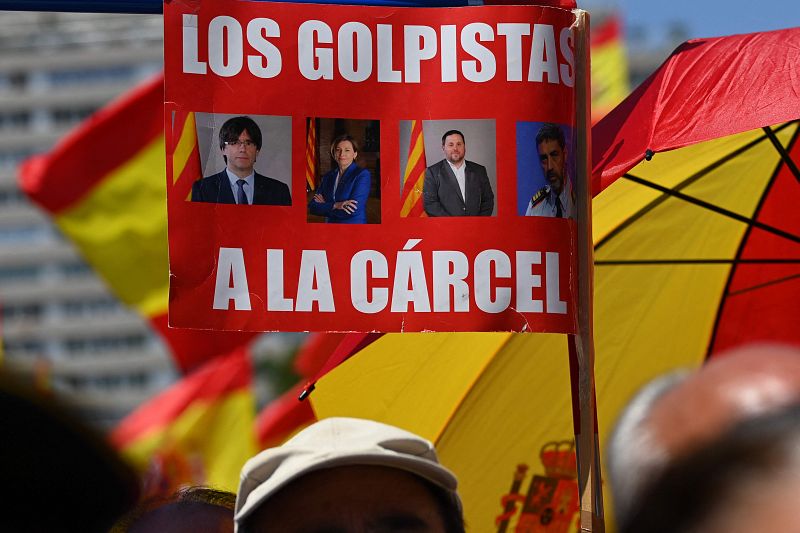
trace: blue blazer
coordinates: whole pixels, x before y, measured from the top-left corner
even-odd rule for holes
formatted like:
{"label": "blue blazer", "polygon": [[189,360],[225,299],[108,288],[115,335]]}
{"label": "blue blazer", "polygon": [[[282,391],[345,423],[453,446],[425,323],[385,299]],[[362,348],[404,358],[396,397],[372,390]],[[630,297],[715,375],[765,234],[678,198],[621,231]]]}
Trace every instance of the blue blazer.
{"label": "blue blazer", "polygon": [[[308,205],[309,210],[312,214],[325,217],[328,223],[366,224],[367,220],[366,208],[371,186],[371,177],[369,171],[352,163],[346,170],[340,180],[334,196],[334,188],[338,171],[338,167],[325,174],[314,193],[322,195],[327,200],[323,203],[315,202],[313,198]],[[354,200],[358,202],[356,210],[352,214],[348,214],[343,209],[333,209],[334,203],[346,200]]]}
{"label": "blue blazer", "polygon": [[[219,173],[196,181],[193,185],[192,192],[192,202],[202,202],[236,204],[226,171],[224,170]],[[288,186],[280,181],[255,173],[253,205],[291,205],[291,196]]]}

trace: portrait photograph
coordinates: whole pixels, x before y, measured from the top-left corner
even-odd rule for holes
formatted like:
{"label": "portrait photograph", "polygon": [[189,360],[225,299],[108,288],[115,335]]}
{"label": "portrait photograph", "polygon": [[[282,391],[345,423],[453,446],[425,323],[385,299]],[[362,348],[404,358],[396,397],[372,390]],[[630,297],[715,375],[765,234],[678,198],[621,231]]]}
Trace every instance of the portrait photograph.
{"label": "portrait photograph", "polygon": [[307,117],[306,122],[305,168],[307,212],[307,221],[317,223],[350,224],[377,224],[381,222],[380,155],[380,122],[376,120],[337,118],[317,118]]}
{"label": "portrait photograph", "polygon": [[476,216],[497,216],[496,131],[495,120],[486,119],[453,119],[449,120],[400,120],[399,140],[401,217]]}
{"label": "portrait photograph", "polygon": [[191,196],[192,202],[225,203],[243,205],[291,205],[291,160],[292,156],[291,135],[291,117],[284,116],[195,113],[198,145],[202,175],[193,185]]}
{"label": "portrait photograph", "polygon": [[545,216],[563,218],[575,218],[575,189],[573,180],[575,175],[574,138],[571,127],[561,124],[542,122],[516,122],[517,181],[517,214],[521,216]]}

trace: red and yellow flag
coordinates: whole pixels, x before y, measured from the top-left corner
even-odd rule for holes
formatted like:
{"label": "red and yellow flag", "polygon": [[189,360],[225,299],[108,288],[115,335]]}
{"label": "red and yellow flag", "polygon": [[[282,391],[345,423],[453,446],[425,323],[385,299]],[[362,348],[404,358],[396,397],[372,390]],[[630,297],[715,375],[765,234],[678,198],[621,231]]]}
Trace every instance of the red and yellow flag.
{"label": "red and yellow flag", "polygon": [[590,48],[591,58],[592,119],[593,124],[604,116],[630,93],[629,73],[623,34],[619,16],[613,15],[608,17],[596,28],[592,31]]}
{"label": "red and yellow flag", "polygon": [[426,216],[424,209],[422,198],[423,187],[426,165],[422,124],[422,120],[412,120],[411,125],[411,132],[409,145],[408,158],[403,177],[403,187],[401,197],[400,217],[415,217]]}
{"label": "red and yellow flag", "polygon": [[247,350],[240,348],[226,355],[215,358],[139,408],[123,420],[110,435],[111,442],[145,474],[146,488],[149,494],[165,494],[184,484],[204,484],[236,492],[239,472],[243,463],[257,452],[254,428],[255,399],[252,390],[252,369]]}
{"label": "red and yellow flag", "polygon": [[255,422],[255,429],[259,447],[263,449],[280,445],[299,430],[316,421],[313,409],[309,401],[299,401],[298,397],[304,387],[302,382],[269,403],[258,415]]}
{"label": "red and yellow flag", "polygon": [[308,192],[316,190],[317,157],[316,150],[316,122],[314,118],[309,118],[307,124],[307,135],[305,155],[305,171],[307,187]]}
{"label": "red and yellow flag", "polygon": [[[51,152],[27,159],[20,168],[19,181],[21,189],[51,216],[61,231],[72,240],[83,256],[121,301],[141,313],[166,340],[179,367],[188,370],[217,354],[225,353],[251,339],[253,333],[213,332],[167,328],[169,283],[163,95],[163,76],[159,76],[135,89],[96,113],[58,143]],[[191,113],[182,122],[180,141],[170,161],[178,171],[175,175],[189,183],[201,176],[194,117]]]}

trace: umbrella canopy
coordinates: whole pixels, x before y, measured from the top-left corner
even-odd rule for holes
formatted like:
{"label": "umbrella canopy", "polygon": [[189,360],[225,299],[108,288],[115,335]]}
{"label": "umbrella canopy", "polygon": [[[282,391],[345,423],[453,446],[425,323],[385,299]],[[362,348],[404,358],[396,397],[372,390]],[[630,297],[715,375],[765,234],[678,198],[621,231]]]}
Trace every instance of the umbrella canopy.
{"label": "umbrella canopy", "polygon": [[[684,195],[719,206],[721,212],[621,178],[595,199],[596,290],[595,295],[596,373],[599,429],[602,444],[622,406],[638,387],[656,375],[676,368],[695,366],[720,349],[748,340],[765,339],[800,343],[800,334],[794,324],[800,315],[800,220],[794,208],[800,200],[800,186],[762,131],[758,130],[660,155],[629,173],[681,191]],[[500,530],[495,520],[508,514],[507,504],[513,503],[508,528],[513,532],[520,517],[541,519],[542,513],[555,513],[561,500],[571,524],[577,515],[577,491],[557,493],[560,479],[575,482],[574,461],[569,444],[573,434],[568,350],[565,336],[529,334],[387,334],[321,379],[311,399],[318,417],[354,415],[392,423],[416,432],[436,442],[442,458],[459,476],[468,522],[479,531]],[[800,160],[797,122],[776,128],[776,136]],[[730,216],[727,211],[795,236],[791,239]]]}
{"label": "umbrella canopy", "polygon": [[797,67],[800,54],[800,27],[783,30],[687,41],[678,47],[665,62],[626,99],[593,128],[594,181],[593,189],[596,194],[643,159],[648,151],[659,152],[796,119],[800,110],[800,74]]}
{"label": "umbrella canopy", "polygon": [[[698,105],[737,87],[732,77],[707,86],[682,108],[675,103],[656,109],[640,87],[640,100],[628,100],[595,128],[594,139],[599,151],[595,175],[604,190],[593,200],[595,257],[595,335],[598,426],[602,444],[621,408],[636,389],[656,375],[679,367],[696,366],[723,348],[750,340],[775,340],[800,344],[800,328],[795,327],[800,311],[800,183],[796,168],[800,155],[797,139],[800,105],[778,125],[770,102],[762,102],[765,116],[755,119],[747,109],[743,126],[735,113],[703,116]],[[318,417],[341,415],[360,416],[393,423],[436,441],[443,461],[458,474],[468,522],[475,531],[533,531],[531,524],[538,523],[536,531],[574,531],[578,505],[574,483],[574,455],[569,443],[572,436],[570,361],[565,336],[497,333],[493,334],[393,334],[384,336],[321,379],[311,399]],[[679,145],[653,144],[656,136],[642,138],[639,117],[655,115],[652,132],[679,122],[681,117],[696,124],[692,132],[712,123],[722,131],[742,133],[715,139],[712,131],[699,134],[681,149],[659,153],[635,167],[650,145],[654,152]],[[650,80],[662,79],[661,94],[685,94],[717,69],[730,69],[730,64],[700,63],[692,66],[701,80],[677,74],[670,60]],[[787,42],[737,36],[743,56],[753,57],[747,46],[767,42],[779,56]],[[700,61],[719,61],[719,56],[702,54],[704,47],[725,46],[724,39],[684,45]],[[793,46],[793,69],[781,78],[786,94],[796,91],[800,46]],[[774,61],[757,64],[739,63],[738,80],[761,79],[755,70],[775,68]],[[616,181],[605,165],[627,175]]]}

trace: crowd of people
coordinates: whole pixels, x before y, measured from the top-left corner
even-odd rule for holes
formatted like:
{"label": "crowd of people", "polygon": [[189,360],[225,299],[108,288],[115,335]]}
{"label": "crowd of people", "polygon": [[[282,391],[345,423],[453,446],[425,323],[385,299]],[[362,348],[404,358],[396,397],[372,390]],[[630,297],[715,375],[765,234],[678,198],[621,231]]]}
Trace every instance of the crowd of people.
{"label": "crowd of people", "polygon": [[[375,421],[350,418],[327,418],[305,428],[282,445],[262,451],[243,465],[237,494],[201,487],[187,487],[170,496],[140,500],[134,474],[98,439],[53,408],[4,378],[0,380],[0,410],[8,430],[1,446],[8,513],[0,521],[0,531],[203,532],[365,532],[414,532],[463,533],[466,529],[455,475],[440,463],[432,443],[408,431]],[[623,410],[607,443],[607,488],[613,502],[616,525],[621,533],[698,532],[743,533],[798,529],[800,522],[793,519],[795,486],[800,490],[800,349],[776,345],[751,345],[717,355],[699,369],[663,375],[642,388]]]}

